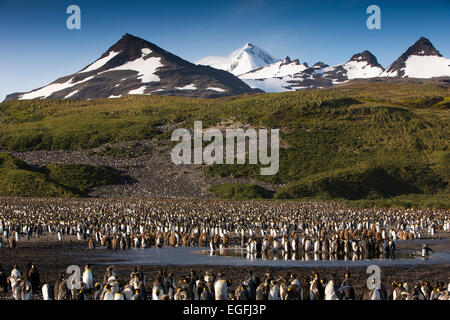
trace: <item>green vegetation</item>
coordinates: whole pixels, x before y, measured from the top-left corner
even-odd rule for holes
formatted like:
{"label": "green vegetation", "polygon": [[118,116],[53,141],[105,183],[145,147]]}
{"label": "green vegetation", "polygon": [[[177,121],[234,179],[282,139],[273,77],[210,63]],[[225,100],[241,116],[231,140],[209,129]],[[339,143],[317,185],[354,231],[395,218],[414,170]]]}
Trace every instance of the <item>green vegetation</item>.
{"label": "green vegetation", "polygon": [[403,195],[395,197],[389,198],[384,198],[369,200],[366,199],[349,201],[345,200],[348,205],[355,207],[361,207],[365,208],[370,207],[376,207],[380,208],[393,207],[416,208],[423,208],[446,209],[450,208],[450,200],[449,193],[440,193],[432,195],[418,194],[413,194]]}
{"label": "green vegetation", "polygon": [[416,193],[425,193],[432,194],[445,188],[446,184],[438,175],[428,168],[419,168],[416,166],[402,168],[386,166],[387,167],[364,167],[357,167],[333,170],[309,176],[280,188],[276,194],[277,198],[286,199],[309,197],[318,197],[322,199],[330,199],[343,198],[352,200],[359,199],[370,199],[385,198],[403,194]]}
{"label": "green vegetation", "polygon": [[258,185],[254,184],[226,183],[228,184],[221,184],[210,187],[208,191],[212,192],[217,198],[226,199],[238,200],[257,199],[266,199],[274,197],[272,192]]}
{"label": "green vegetation", "polygon": [[43,167],[35,168],[16,158],[6,153],[0,153],[0,196],[46,197],[73,197],[86,196],[87,191],[91,188],[96,186],[110,184],[120,183],[124,180],[118,173],[109,168],[84,165],[70,164],[54,164]]}
{"label": "green vegetation", "polygon": [[[426,205],[428,199],[437,205],[446,205],[446,201],[433,200],[434,195],[449,195],[450,191],[450,107],[450,91],[448,86],[436,84],[391,84],[372,82],[343,85],[332,89],[314,90],[274,94],[248,95],[209,100],[177,97],[147,96],[131,96],[118,99],[101,99],[93,101],[69,101],[39,100],[6,102],[0,104],[0,150],[29,150],[88,149],[108,143],[155,138],[168,145],[172,130],[179,127],[192,128],[194,120],[203,120],[203,128],[228,124],[248,125],[259,128],[279,128],[281,137],[280,170],[276,176],[259,176],[260,165],[216,165],[203,167],[206,175],[222,177],[248,177],[283,186],[278,189],[275,198],[286,199],[308,198],[362,200],[374,204],[379,200],[414,201],[420,205]],[[121,150],[103,150],[114,155]]]}
{"label": "green vegetation", "polygon": [[45,171],[50,179],[70,188],[75,188],[83,194],[85,194],[91,188],[102,185],[119,184],[123,182],[123,178],[116,172],[110,168],[102,166],[93,166],[78,164],[52,164],[45,167]]}

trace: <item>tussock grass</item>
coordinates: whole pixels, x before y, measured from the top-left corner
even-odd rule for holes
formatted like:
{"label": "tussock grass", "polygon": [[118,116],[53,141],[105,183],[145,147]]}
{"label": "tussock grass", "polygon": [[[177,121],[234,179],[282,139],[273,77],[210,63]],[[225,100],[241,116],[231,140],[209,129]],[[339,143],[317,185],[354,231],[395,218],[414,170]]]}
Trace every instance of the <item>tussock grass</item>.
{"label": "tussock grass", "polygon": [[99,166],[98,167],[85,165],[71,164],[53,164],[43,167],[33,167],[18,159],[6,153],[0,153],[0,196],[42,197],[75,197],[86,196],[89,189],[96,186],[121,183],[123,179],[121,175],[110,168]]}

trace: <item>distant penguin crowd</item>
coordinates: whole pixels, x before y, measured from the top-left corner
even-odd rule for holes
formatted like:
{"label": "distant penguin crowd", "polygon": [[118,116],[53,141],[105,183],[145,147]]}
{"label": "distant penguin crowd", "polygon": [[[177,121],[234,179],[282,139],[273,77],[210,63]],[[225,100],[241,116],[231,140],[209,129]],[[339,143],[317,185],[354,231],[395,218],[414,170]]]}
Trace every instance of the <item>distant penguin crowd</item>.
{"label": "distant penguin crowd", "polygon": [[60,241],[75,239],[90,248],[103,247],[113,250],[170,246],[191,246],[208,247],[212,251],[232,245],[244,247],[249,253],[272,251],[326,253],[331,255],[356,254],[364,258],[382,254],[389,255],[395,253],[397,240],[408,240],[441,237],[447,237],[450,231],[450,211],[425,209],[351,209],[337,203],[301,202],[266,202],[262,201],[240,202],[209,200],[141,200],[87,199],[83,200],[69,199],[19,199],[13,202],[0,199],[0,247],[15,249],[24,241],[50,236]]}

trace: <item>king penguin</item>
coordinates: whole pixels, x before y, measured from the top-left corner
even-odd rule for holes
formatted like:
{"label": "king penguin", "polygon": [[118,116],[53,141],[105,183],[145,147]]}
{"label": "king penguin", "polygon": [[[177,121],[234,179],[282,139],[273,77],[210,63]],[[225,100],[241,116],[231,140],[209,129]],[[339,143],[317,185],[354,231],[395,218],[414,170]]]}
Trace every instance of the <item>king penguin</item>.
{"label": "king penguin", "polygon": [[228,300],[227,292],[228,288],[228,283],[230,282],[226,280],[222,275],[223,274],[218,274],[218,278],[215,282],[214,284],[215,300]]}
{"label": "king penguin", "polygon": [[54,287],[50,284],[43,284],[41,291],[42,289],[43,300],[54,300]]}
{"label": "king penguin", "polygon": [[85,285],[85,287],[87,290],[91,290],[93,287],[94,281],[90,265],[89,264],[85,264],[85,269],[82,276],[82,280]]}

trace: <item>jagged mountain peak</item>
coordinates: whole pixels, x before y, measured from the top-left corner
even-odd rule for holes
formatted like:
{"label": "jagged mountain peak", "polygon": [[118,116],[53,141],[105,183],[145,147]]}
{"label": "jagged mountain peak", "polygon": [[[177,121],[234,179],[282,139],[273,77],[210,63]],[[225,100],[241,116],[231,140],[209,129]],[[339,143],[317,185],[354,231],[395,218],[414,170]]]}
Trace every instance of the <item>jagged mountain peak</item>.
{"label": "jagged mountain peak", "polygon": [[263,49],[249,42],[247,42],[244,46],[234,51],[227,57],[209,56],[197,61],[197,64],[210,66],[217,69],[225,70],[236,75],[240,75],[276,62],[279,61]]}
{"label": "jagged mountain peak", "polygon": [[323,63],[325,62],[318,61],[320,62],[316,62],[312,67],[313,68],[325,68],[329,66],[330,65]]}
{"label": "jagged mountain peak", "polygon": [[414,55],[419,55],[436,56],[443,57],[440,53],[434,46],[429,39],[426,38],[422,36],[419,40],[417,40],[410,48],[409,46],[408,50],[403,54],[407,56]]}
{"label": "jagged mountain peak", "polygon": [[110,47],[106,53],[112,51],[127,51],[127,52],[135,50],[139,50],[145,48],[159,49],[162,50],[161,48],[150,42],[141,38],[132,35],[128,33],[126,33],[126,34],[122,36],[123,37],[112,46]]}
{"label": "jagged mountain peak", "polygon": [[386,69],[382,76],[391,77],[429,78],[433,77],[448,76],[450,75],[450,60],[442,56],[429,39],[422,37],[411,46],[395,61]]}
{"label": "jagged mountain peak", "polygon": [[353,55],[349,61],[363,62],[367,62],[370,65],[374,67],[378,67],[384,69],[378,62],[377,59],[370,51],[366,50],[365,51]]}
{"label": "jagged mountain peak", "polygon": [[114,98],[132,94],[152,94],[197,97],[215,97],[254,92],[251,88],[235,76],[227,72],[204,66],[197,66],[165,50],[150,42],[127,33],[98,59],[77,73],[62,77],[43,87],[24,93],[15,93],[7,96],[5,100],[46,98],[55,99],[81,99]]}

